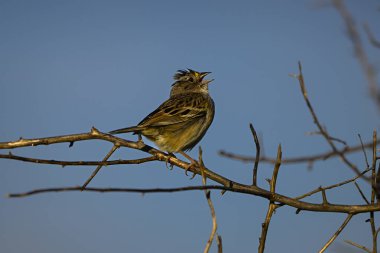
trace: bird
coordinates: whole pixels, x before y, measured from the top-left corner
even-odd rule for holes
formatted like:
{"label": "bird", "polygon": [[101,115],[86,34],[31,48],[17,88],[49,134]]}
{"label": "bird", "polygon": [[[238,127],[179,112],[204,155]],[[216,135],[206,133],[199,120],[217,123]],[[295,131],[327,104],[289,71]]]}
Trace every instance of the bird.
{"label": "bird", "polygon": [[119,134],[132,132],[139,135],[139,140],[141,140],[141,135],[154,142],[160,150],[168,152],[169,154],[180,153],[193,163],[196,162],[189,156],[185,152],[190,150],[203,138],[210,126],[214,118],[215,110],[215,104],[209,93],[208,85],[215,79],[208,80],[204,79],[210,72],[199,72],[188,68],[185,70],[178,70],[173,77],[175,82],[172,85],[169,98],[148,115],[139,123],[135,126],[115,130],[108,132],[111,134]]}

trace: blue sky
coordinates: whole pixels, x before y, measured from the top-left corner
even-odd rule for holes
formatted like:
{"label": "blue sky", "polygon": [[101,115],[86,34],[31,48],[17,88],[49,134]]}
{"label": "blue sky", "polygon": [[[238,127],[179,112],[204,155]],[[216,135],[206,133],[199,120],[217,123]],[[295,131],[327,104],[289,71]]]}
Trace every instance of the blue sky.
{"label": "blue sky", "polygon": [[[0,141],[51,136],[87,132],[93,125],[103,132],[136,124],[168,97],[173,74],[177,69],[190,68],[201,71],[211,71],[215,80],[209,88],[216,105],[215,120],[201,143],[206,165],[216,172],[242,183],[250,183],[252,165],[229,160],[218,155],[220,149],[248,155],[256,151],[247,125],[252,122],[261,137],[266,156],[275,156],[277,145],[281,142],[284,157],[312,154],[329,150],[327,143],[319,136],[306,134],[316,130],[302,98],[297,81],[288,75],[298,71],[297,62],[302,61],[309,96],[320,119],[332,135],[345,140],[351,145],[358,145],[358,132],[366,142],[371,139],[372,131],[378,128],[378,112],[370,98],[366,80],[355,57],[342,20],[332,7],[319,7],[315,1],[23,1],[4,1],[0,2],[0,111],[1,115]],[[202,191],[182,193],[145,195],[129,194],[66,193],[41,195],[22,199],[0,199],[0,252],[7,252],[200,252],[206,243],[211,227],[208,207]],[[278,209],[272,221],[267,241],[267,252],[317,252],[346,218],[341,214],[301,213],[297,215],[292,207]],[[222,196],[216,191],[213,198],[225,252],[247,252],[256,250],[268,202],[258,197],[229,193]],[[0,193],[18,192],[45,187],[73,186],[82,184],[92,172],[92,167],[61,167],[0,160]],[[155,163],[104,168],[90,184],[95,187],[169,187],[201,184],[199,176],[190,182],[181,169],[168,170],[163,163]],[[280,171],[277,190],[282,194],[296,196],[321,186],[335,183],[352,177],[353,173],[335,158],[325,162],[317,162],[311,171],[304,165],[283,166]],[[77,143],[70,150],[66,144],[14,150],[15,154],[42,158],[72,160],[101,160],[112,146],[107,143],[93,141],[86,143]],[[357,215],[328,252],[339,252],[342,248],[348,252],[351,248],[344,246],[343,238],[370,246],[370,230],[366,215]],[[347,6],[356,19],[358,26],[365,22],[369,23],[374,33],[380,38],[375,24],[379,24],[379,1],[347,1]],[[364,204],[353,186],[347,186],[337,191],[327,192],[331,202]],[[379,51],[373,48],[361,33],[370,61],[379,69]],[[267,188],[265,178],[271,177],[272,165],[260,164],[259,185]],[[124,159],[141,157],[145,154],[129,150],[120,150],[111,157]],[[365,167],[363,154],[349,156],[361,168]],[[360,181],[360,185],[368,192],[367,183]],[[308,200],[319,203],[320,195]],[[197,148],[189,153],[197,157]],[[129,139],[136,139],[131,135],[124,135]]]}

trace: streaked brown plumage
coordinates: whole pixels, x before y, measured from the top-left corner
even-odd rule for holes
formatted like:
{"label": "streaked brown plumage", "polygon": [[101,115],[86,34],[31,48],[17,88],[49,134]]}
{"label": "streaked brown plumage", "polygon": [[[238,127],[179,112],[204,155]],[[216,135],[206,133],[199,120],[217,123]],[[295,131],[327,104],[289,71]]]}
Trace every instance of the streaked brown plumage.
{"label": "streaked brown plumage", "polygon": [[211,72],[199,72],[190,69],[186,70],[179,70],[174,76],[175,83],[172,86],[170,97],[155,110],[147,116],[136,126],[115,130],[109,133],[114,134],[133,132],[137,134],[141,134],[154,142],[162,150],[172,153],[186,151],[191,149],[202,139],[212,122],[214,117],[215,108],[214,103],[208,92],[208,85],[212,80],[204,80],[204,77]]}

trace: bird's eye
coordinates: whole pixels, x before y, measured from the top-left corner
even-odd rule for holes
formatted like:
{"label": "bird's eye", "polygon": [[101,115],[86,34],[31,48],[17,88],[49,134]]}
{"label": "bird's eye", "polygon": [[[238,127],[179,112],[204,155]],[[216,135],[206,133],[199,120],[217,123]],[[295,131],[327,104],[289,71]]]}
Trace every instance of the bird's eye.
{"label": "bird's eye", "polygon": [[189,81],[192,82],[194,82],[194,78],[193,77],[189,77]]}

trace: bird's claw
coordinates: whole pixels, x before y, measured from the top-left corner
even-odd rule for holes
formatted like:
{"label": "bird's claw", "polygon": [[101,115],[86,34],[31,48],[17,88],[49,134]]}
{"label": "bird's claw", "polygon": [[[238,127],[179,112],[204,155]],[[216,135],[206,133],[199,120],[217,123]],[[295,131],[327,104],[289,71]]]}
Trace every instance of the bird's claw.
{"label": "bird's claw", "polygon": [[168,155],[165,160],[165,164],[167,168],[167,169],[172,170],[173,170],[174,166],[175,165],[171,164],[168,166],[170,158],[176,158],[176,156],[172,153],[168,153]]}
{"label": "bird's claw", "polygon": [[[185,171],[185,175],[188,176],[188,173],[187,173],[192,167],[196,168],[194,167],[199,167],[199,165],[197,161],[193,160],[190,164],[186,166]],[[193,174],[191,178],[189,179],[193,179],[195,176],[196,174],[193,170]]]}

